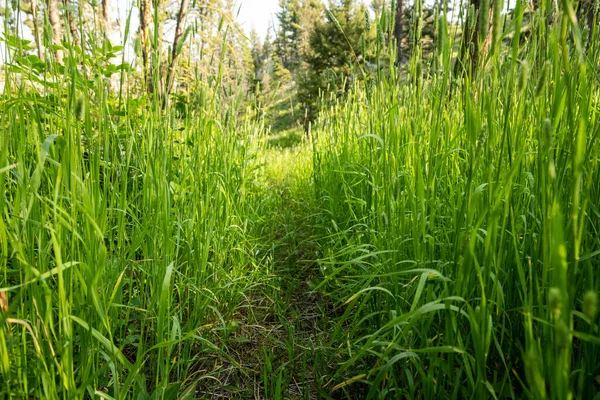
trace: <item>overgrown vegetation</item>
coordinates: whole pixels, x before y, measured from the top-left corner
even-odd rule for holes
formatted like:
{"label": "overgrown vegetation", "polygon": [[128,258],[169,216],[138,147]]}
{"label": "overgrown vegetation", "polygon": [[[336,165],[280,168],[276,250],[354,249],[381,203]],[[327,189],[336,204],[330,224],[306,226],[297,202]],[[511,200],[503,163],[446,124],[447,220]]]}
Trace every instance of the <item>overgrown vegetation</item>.
{"label": "overgrown vegetation", "polygon": [[373,1],[369,10],[355,2],[282,1],[278,36],[262,41],[252,33],[247,43],[233,18],[234,9],[216,0],[188,3],[184,0],[173,4],[141,1],[137,33],[130,12],[119,47],[111,37],[107,3],[14,2],[3,7],[5,59],[0,109],[0,394],[7,398],[173,399],[178,398],[367,398],[598,398],[600,394],[599,279],[594,275],[600,262],[600,96],[598,11],[591,2],[517,1],[513,10],[498,0],[453,4],[462,20],[452,20],[445,3],[428,10],[423,3]]}
{"label": "overgrown vegetation", "polygon": [[[599,208],[598,109],[598,33],[595,19],[587,42],[582,34],[572,4],[564,1],[560,10],[554,10],[554,24],[547,25],[546,9],[531,16],[531,36],[524,44],[516,31],[507,47],[502,46],[502,14],[494,9],[490,38],[480,35],[480,50],[473,61],[467,53],[462,60],[466,70],[452,82],[451,41],[443,14],[438,17],[438,47],[430,70],[418,56],[411,59],[406,80],[397,81],[395,72],[369,90],[353,90],[350,99],[322,116],[323,125],[315,149],[315,185],[325,216],[320,237],[327,237],[326,254],[319,260],[323,279],[318,285],[346,312],[337,319],[331,342],[338,343],[336,383],[349,397],[362,387],[366,398],[464,397],[595,398],[598,394],[599,351],[597,305],[600,286],[594,272],[599,263],[600,245],[597,237]],[[519,0],[513,13],[512,26],[520,27],[527,4]]]}

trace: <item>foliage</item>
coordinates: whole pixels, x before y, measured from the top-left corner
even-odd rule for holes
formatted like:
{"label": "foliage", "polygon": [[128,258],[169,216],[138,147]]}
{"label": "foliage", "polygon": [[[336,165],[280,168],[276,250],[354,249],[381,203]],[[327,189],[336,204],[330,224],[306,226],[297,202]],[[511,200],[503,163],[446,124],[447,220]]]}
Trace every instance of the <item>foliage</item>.
{"label": "foliage", "polygon": [[376,56],[373,52],[375,37],[375,28],[366,22],[364,18],[369,18],[366,6],[351,0],[346,0],[338,4],[331,4],[328,10],[324,13],[325,17],[324,21],[317,21],[313,31],[310,36],[310,50],[306,55],[306,66],[300,75],[299,82],[298,99],[306,107],[308,120],[313,121],[320,107],[318,103],[321,95],[326,92],[337,96],[345,93],[351,88],[355,81],[360,81],[366,77],[367,64],[373,61]]}
{"label": "foliage", "polygon": [[517,28],[507,48],[492,42],[488,54],[476,60],[476,75],[452,86],[451,41],[442,18],[436,69],[426,70],[417,52],[413,53],[408,74],[402,79],[394,72],[369,91],[353,90],[345,102],[322,114],[317,124],[314,160],[315,184],[322,211],[319,236],[326,251],[320,262],[322,277],[317,286],[341,309],[330,340],[338,358],[334,390],[347,399],[361,392],[360,398],[595,398],[598,394],[600,343],[598,312],[594,311],[600,287],[595,271],[599,259],[598,220],[600,199],[599,84],[596,67],[587,61],[597,59],[600,50],[597,23],[585,54],[579,27],[570,16],[570,3],[564,2],[554,24],[547,25],[544,13],[532,14],[534,29],[528,42],[521,43],[519,31],[525,8],[521,1],[513,13]]}
{"label": "foliage", "polygon": [[[231,1],[201,0],[191,3],[189,18],[176,17],[183,40],[169,49],[169,22],[183,3],[152,2],[148,31],[129,35],[118,45],[109,35],[111,24],[99,23],[98,2],[77,1],[78,32],[72,25],[75,7],[57,7],[60,41],[48,20],[51,3],[28,1],[24,17],[36,39],[18,29],[14,1],[4,11],[5,83],[0,102],[0,397],[57,399],[316,398],[372,399],[377,398],[597,398],[600,391],[600,340],[598,302],[600,283],[595,275],[600,258],[600,81],[595,63],[600,54],[599,14],[588,2],[519,2],[506,14],[497,2],[473,4],[489,10],[478,32],[452,25],[445,6],[427,10],[419,0],[406,8],[401,34],[402,61],[395,62],[394,2],[373,1],[371,11],[357,2],[284,1],[289,21],[285,37],[246,40],[233,19]],[[148,89],[149,77],[154,87],[174,70],[177,78],[171,95]],[[125,53],[132,44],[139,52],[128,61]]]}

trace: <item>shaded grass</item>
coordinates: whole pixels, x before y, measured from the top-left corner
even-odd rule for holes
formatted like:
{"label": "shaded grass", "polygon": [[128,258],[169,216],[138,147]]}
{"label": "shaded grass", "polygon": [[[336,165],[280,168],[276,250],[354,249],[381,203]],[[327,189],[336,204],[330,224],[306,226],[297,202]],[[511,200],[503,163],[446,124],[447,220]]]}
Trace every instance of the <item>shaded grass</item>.
{"label": "shaded grass", "polygon": [[278,134],[273,134],[267,137],[266,141],[268,147],[273,148],[286,149],[295,147],[301,144],[305,139],[305,134],[299,129],[293,129],[286,131],[284,131]]}

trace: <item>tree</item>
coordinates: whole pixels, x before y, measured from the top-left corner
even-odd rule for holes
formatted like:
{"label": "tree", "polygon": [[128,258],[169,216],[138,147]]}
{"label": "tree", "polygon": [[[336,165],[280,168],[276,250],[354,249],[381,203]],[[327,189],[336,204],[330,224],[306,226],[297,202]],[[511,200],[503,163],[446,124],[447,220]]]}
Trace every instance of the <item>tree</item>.
{"label": "tree", "polygon": [[171,57],[167,75],[167,80],[164,92],[166,98],[171,92],[175,77],[175,70],[177,59],[181,51],[181,47],[185,41],[184,30],[185,21],[188,11],[190,0],[181,0],[179,11],[177,17],[175,33],[172,46]]}
{"label": "tree", "polygon": [[295,46],[297,52],[297,56],[299,60],[296,67],[303,67],[302,63],[307,58],[311,51],[310,41],[313,33],[318,23],[322,22],[324,8],[320,0],[303,0],[300,7],[300,11],[298,19],[297,32],[298,40]]}
{"label": "tree", "polygon": [[402,40],[402,26],[404,10],[404,0],[396,0],[395,21],[393,33],[396,44],[397,49],[396,58],[396,64],[400,65],[402,54],[402,50],[401,46]]}
{"label": "tree", "polygon": [[81,46],[81,41],[76,17],[73,11],[76,6],[73,0],[63,0],[63,3],[66,16],[73,43],[76,46]]}
{"label": "tree", "polygon": [[299,32],[300,4],[299,0],[280,0],[280,10],[276,15],[279,21],[279,30],[275,41],[277,53],[286,69],[290,70],[294,70],[299,61],[297,46],[299,42]]}
{"label": "tree", "polygon": [[266,60],[263,53],[263,45],[260,41],[260,39],[256,30],[252,29],[249,36],[251,49],[250,50],[251,66],[249,79],[252,84],[250,88],[253,92],[255,90],[257,85],[262,86],[264,64]]}
{"label": "tree", "polygon": [[299,101],[304,105],[306,117],[305,128],[315,117],[320,107],[319,102],[319,95],[327,89],[339,96],[344,95],[350,88],[354,82],[362,80],[366,75],[364,65],[375,57],[368,52],[376,38],[373,25],[368,32],[364,17],[367,12],[366,6],[353,0],[345,0],[340,3],[331,3],[324,19],[317,21],[310,37],[310,50],[306,55],[306,67],[298,80],[299,87],[298,92]]}
{"label": "tree", "polygon": [[[48,16],[51,26],[53,34],[52,38],[54,45],[60,46],[62,38],[62,29],[59,12],[58,11],[58,0],[48,0]],[[57,47],[55,53],[56,60],[59,64],[63,64],[63,51]]]}
{"label": "tree", "polygon": [[101,20],[102,32],[105,37],[108,38],[110,33],[109,15],[108,10],[108,0],[101,0]]}
{"label": "tree", "polygon": [[311,50],[310,40],[316,25],[323,21],[323,3],[319,0],[280,0],[281,11],[277,15],[279,22],[279,27],[275,41],[275,52],[283,68],[291,72],[292,75],[297,81],[303,73],[306,66],[306,60]]}
{"label": "tree", "polygon": [[[226,96],[230,99],[237,95],[233,89],[246,88],[250,80],[250,49],[242,29],[234,18],[235,2],[231,0],[202,0],[188,1],[187,10],[182,16],[182,0],[168,4],[163,10],[158,10],[160,20],[159,25],[167,27],[173,25],[180,30],[180,36],[176,33],[178,38],[159,36],[161,39],[154,50],[154,67],[160,67],[161,71],[154,74],[159,85],[156,89],[160,97],[173,94],[177,82],[177,91],[190,93],[190,98],[195,99],[196,88],[202,87],[204,93],[213,91],[215,95]],[[141,57],[141,39],[138,53]],[[158,58],[163,62],[157,63]],[[168,79],[160,79],[168,76]]]}
{"label": "tree", "polygon": [[505,0],[470,0],[466,18],[464,18],[463,31],[459,56],[455,65],[455,73],[459,76],[465,73],[470,76],[475,72],[480,60],[487,54],[492,39],[493,2]]}
{"label": "tree", "polygon": [[150,25],[152,22],[152,12],[150,2],[152,0],[140,0],[140,43],[142,59],[142,67],[148,93],[150,94],[153,92],[152,73],[152,69],[150,60],[151,50],[152,52],[150,33]]}
{"label": "tree", "polygon": [[[262,44],[261,58],[262,58],[264,66],[263,67],[268,69],[272,69],[272,66],[268,67],[270,66],[268,65],[272,63],[273,53],[273,47],[270,32],[267,32],[265,39]],[[268,72],[273,72],[271,71],[265,71]]]}

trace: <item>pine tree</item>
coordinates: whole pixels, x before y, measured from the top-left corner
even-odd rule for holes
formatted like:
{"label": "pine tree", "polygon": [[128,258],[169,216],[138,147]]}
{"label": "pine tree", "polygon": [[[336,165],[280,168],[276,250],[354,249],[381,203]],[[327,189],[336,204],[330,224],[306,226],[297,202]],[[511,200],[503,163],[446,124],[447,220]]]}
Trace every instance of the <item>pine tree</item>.
{"label": "pine tree", "polygon": [[251,83],[252,81],[251,90],[254,91],[257,85],[262,87],[262,83],[264,70],[263,71],[265,61],[263,53],[263,46],[256,30],[252,29],[250,33],[250,42],[251,48],[250,52],[251,60],[252,65],[251,66],[249,79]]}
{"label": "pine tree", "polygon": [[263,65],[264,73],[269,76],[273,74],[273,47],[271,37],[268,31],[266,37],[262,44],[262,49],[261,56],[263,61]]}
{"label": "pine tree", "polygon": [[286,69],[290,70],[294,70],[299,61],[299,56],[297,48],[300,35],[299,29],[300,15],[300,4],[299,0],[280,0],[280,10],[276,15],[279,21],[279,27],[275,44],[277,49],[277,53]]}
{"label": "pine tree", "polygon": [[297,67],[301,67],[302,62],[308,57],[311,51],[310,40],[317,24],[322,22],[324,9],[323,5],[320,0],[303,0],[300,9],[297,28],[298,34],[298,40],[295,48],[297,49],[299,61]]}
{"label": "pine tree", "polygon": [[368,30],[365,21],[365,16],[368,11],[365,5],[354,0],[344,0],[338,3],[331,3],[322,21],[317,22],[310,37],[310,50],[306,55],[306,67],[298,80],[298,95],[300,102],[304,104],[306,115],[306,124],[314,119],[320,107],[319,102],[319,94],[327,89],[338,96],[346,93],[355,81],[361,80],[366,76],[364,65],[374,58],[369,52],[375,39],[374,26]]}

